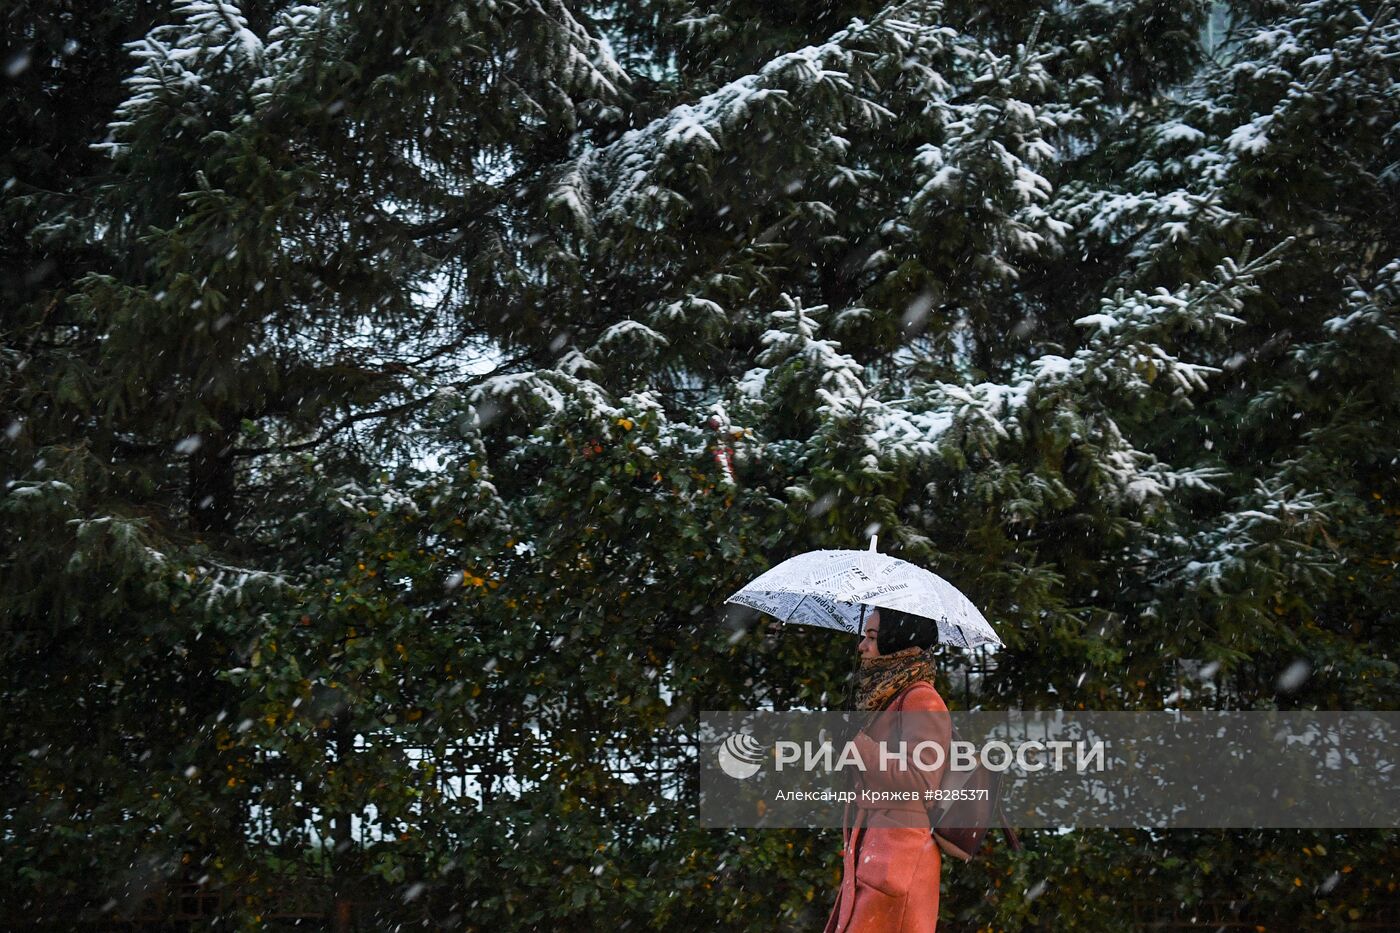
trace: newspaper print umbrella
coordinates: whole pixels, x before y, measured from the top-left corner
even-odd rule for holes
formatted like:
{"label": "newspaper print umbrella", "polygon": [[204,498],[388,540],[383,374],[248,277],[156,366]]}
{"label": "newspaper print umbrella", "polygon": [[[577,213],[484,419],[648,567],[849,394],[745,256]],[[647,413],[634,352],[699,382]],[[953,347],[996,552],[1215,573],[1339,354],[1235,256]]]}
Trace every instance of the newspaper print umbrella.
{"label": "newspaper print umbrella", "polygon": [[816,550],[792,557],[765,572],[726,600],[764,612],[783,621],[829,628],[860,635],[865,606],[899,610],[937,621],[940,642],[963,648],[1003,644],[983,615],[960,590],[930,571],[876,551],[876,536],[872,536],[869,550]]}

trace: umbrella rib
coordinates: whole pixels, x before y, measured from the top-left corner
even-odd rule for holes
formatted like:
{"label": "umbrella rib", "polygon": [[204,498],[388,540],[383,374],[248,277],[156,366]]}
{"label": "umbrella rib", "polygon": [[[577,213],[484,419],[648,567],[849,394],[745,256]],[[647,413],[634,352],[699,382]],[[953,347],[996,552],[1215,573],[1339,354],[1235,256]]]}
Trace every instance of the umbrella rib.
{"label": "umbrella rib", "polygon": [[785,624],[795,615],[807,598],[809,594],[804,593],[798,602],[783,620]]}

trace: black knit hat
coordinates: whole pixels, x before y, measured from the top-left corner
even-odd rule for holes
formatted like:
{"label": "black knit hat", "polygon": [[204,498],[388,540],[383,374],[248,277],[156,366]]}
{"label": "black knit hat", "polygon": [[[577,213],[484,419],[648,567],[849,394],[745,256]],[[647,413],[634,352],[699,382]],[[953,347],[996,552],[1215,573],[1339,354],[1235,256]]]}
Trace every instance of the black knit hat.
{"label": "black knit hat", "polygon": [[878,648],[881,655],[891,654],[909,646],[926,648],[939,642],[937,621],[898,610],[879,607],[880,625],[877,641]]}

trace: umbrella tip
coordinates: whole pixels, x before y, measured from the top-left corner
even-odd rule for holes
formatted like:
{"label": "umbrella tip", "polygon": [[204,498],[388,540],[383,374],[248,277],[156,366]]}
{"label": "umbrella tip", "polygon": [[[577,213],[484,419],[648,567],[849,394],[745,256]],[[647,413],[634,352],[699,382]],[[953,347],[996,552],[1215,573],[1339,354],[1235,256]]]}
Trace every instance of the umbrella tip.
{"label": "umbrella tip", "polygon": [[869,548],[869,552],[876,552],[877,548],[877,541],[878,535],[872,533]]}

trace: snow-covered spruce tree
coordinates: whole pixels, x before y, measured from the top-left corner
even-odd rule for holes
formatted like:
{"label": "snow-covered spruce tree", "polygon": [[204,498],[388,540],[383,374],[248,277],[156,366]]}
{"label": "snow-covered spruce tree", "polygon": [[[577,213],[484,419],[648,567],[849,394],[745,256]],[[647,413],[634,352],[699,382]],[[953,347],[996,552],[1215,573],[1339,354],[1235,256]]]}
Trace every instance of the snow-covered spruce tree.
{"label": "snow-covered spruce tree", "polygon": [[[880,540],[968,589],[1009,643],[983,679],[950,653],[941,688],[954,703],[1154,708],[1167,702],[1378,706],[1394,695],[1394,12],[1386,4],[182,4],[139,48],[140,67],[118,112],[104,215],[84,236],[120,261],[56,295],[66,318],[46,340],[6,339],[24,418],[6,449],[8,686],[43,656],[45,675],[6,691],[10,747],[52,751],[19,759],[24,859],[5,860],[7,896],[72,892],[97,906],[181,875],[254,898],[229,911],[251,921],[286,881],[288,860],[387,895],[374,921],[807,930],[823,919],[839,867],[831,833],[693,830],[693,774],[675,805],[613,774],[613,757],[641,757],[703,707],[835,705],[851,665],[850,644],[724,611],[722,599],[763,567],[799,550]],[[1372,917],[1393,871],[1393,833],[1076,833],[949,871],[949,923],[1119,930],[1131,910],[1144,919],[1232,899],[1236,916],[1288,928]],[[445,794],[440,775],[459,767],[482,775],[482,809]],[[40,835],[53,812],[91,827],[102,848]],[[30,729],[37,709],[68,710],[57,732]],[[90,709],[109,709],[103,743],[91,741]]]}
{"label": "snow-covered spruce tree", "polygon": [[[1128,249],[1117,276],[1125,283],[1188,275],[1251,238],[1263,248],[1288,241],[1285,261],[1264,279],[1228,343],[1196,348],[1195,357],[1220,369],[1198,414],[1161,433],[1154,452],[1194,451],[1197,463],[1220,471],[1214,487],[1185,501],[1176,526],[1144,542],[1156,563],[1132,602],[1153,620],[1150,638],[1204,664],[1173,688],[1180,702],[1333,709],[1393,707],[1396,645],[1387,596],[1395,584],[1395,416],[1393,366],[1396,343],[1393,259],[1397,244],[1387,219],[1395,204],[1393,83],[1400,26],[1388,4],[1323,4],[1303,8],[1232,6],[1211,64],[1147,119],[1129,174],[1140,184],[1108,186],[1082,216],[1092,234],[1084,251]],[[1386,861],[1393,833],[1274,833],[1171,837],[1172,854],[1213,865],[1215,882],[1196,885],[1200,896],[1228,897],[1243,887],[1279,896],[1274,912],[1341,924],[1374,915],[1380,873],[1352,882],[1345,868]]]}
{"label": "snow-covered spruce tree", "polygon": [[[453,294],[471,264],[510,276],[489,254],[518,190],[488,183],[499,160],[545,160],[567,114],[625,78],[561,6],[495,11],[462,4],[410,9],[370,4],[241,8],[231,3],[181,2],[137,43],[125,98],[82,143],[109,159],[71,192],[84,209],[31,214],[42,173],[26,166],[11,216],[33,225],[14,239],[44,245],[61,234],[93,255],[31,297],[5,341],[6,451],[4,575],[6,748],[23,751],[6,805],[7,834],[24,840],[24,856],[5,859],[6,904],[69,925],[55,909],[131,912],[169,880],[200,880],[210,891],[259,877],[276,891],[275,852],[249,844],[255,806],[293,863],[326,859],[306,839],[346,839],[370,789],[404,788],[415,773],[403,755],[347,760],[354,731],[382,724],[393,708],[386,686],[355,683],[362,667],[377,675],[402,641],[378,642],[372,655],[346,651],[357,625],[424,616],[423,600],[355,599],[373,528],[341,533],[346,511],[361,523],[372,508],[340,503],[417,445],[402,420],[456,385],[470,384],[471,349],[504,326],[502,318],[444,313],[431,297]],[[392,882],[397,870],[355,846],[331,860],[343,890],[376,870]],[[351,792],[328,780],[323,797],[297,799],[332,760]],[[300,646],[315,633],[314,646],[284,666],[272,664],[279,643]],[[459,486],[436,503],[475,510],[475,487]],[[312,754],[267,761],[308,740]],[[383,800],[376,805],[388,823],[400,814]],[[529,110],[537,130],[525,129],[516,115]],[[45,87],[25,102],[42,111]],[[446,576],[432,568],[439,600]],[[147,30],[133,17],[117,29]]]}

